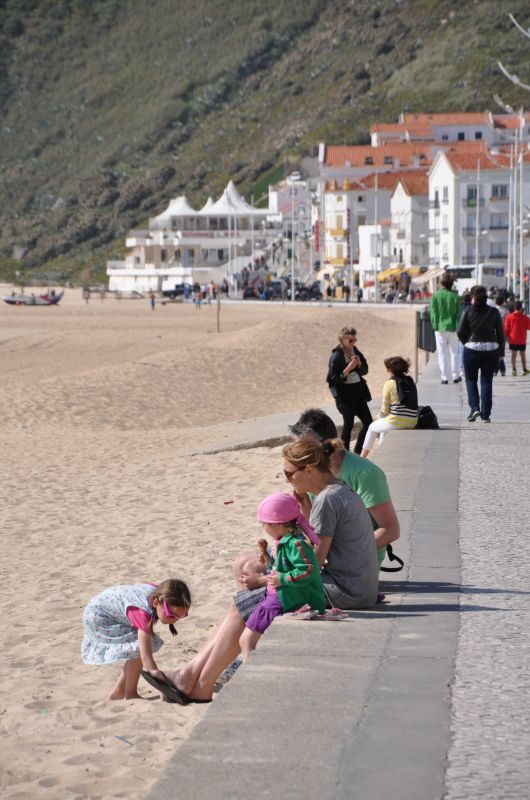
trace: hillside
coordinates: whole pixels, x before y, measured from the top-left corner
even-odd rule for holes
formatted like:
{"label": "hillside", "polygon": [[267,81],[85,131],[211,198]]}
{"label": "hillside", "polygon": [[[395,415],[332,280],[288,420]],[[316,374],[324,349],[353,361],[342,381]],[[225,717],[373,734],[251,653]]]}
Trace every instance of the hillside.
{"label": "hillside", "polygon": [[0,0],[0,257],[6,278],[14,246],[24,250],[23,268],[56,269],[74,275],[86,264],[102,272],[107,257],[121,255],[125,231],[163,209],[170,197],[186,191],[191,202],[202,205],[208,194],[218,194],[231,176],[244,194],[258,198],[272,181],[297,166],[303,155],[315,155],[319,142],[366,143],[372,121],[394,121],[401,110],[498,110],[492,96],[497,92],[516,108],[529,101],[528,94],[510,84],[497,69],[498,59],[530,84],[530,43],[512,25],[507,16],[511,11],[526,28],[530,21],[524,0],[466,2],[445,0],[295,0],[280,2],[201,0]]}

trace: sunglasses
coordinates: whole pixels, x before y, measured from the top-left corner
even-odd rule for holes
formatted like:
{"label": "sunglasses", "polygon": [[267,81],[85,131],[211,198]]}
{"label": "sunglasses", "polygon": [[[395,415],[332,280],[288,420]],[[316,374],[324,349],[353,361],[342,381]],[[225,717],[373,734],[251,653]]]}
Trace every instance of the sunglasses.
{"label": "sunglasses", "polygon": [[285,478],[291,483],[291,479],[294,474],[305,469],[305,467],[301,467],[303,468],[298,468],[292,471],[283,470]]}
{"label": "sunglasses", "polygon": [[165,598],[163,598],[163,602],[162,602],[164,614],[167,619],[172,620],[176,620],[180,617],[172,611]]}

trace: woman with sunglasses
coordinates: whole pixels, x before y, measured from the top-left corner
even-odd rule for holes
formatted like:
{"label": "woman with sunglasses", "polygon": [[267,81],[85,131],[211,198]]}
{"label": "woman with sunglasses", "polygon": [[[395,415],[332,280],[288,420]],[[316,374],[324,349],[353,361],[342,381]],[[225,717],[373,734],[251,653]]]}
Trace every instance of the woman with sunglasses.
{"label": "woman with sunglasses", "polygon": [[329,361],[327,379],[330,391],[335,400],[336,406],[343,418],[342,439],[346,450],[350,450],[350,442],[355,416],[361,420],[361,426],[354,449],[355,453],[360,454],[368,426],[374,421],[367,403],[371,398],[368,386],[363,376],[368,373],[368,365],[364,355],[356,348],[357,333],[355,328],[343,326],[338,335],[339,344],[332,350]]}
{"label": "woman with sunglasses", "polygon": [[164,681],[165,677],[158,669],[152,653],[159,650],[164,642],[152,630],[157,621],[168,626],[174,637],[177,633],[173,623],[187,616],[192,601],[189,590],[183,580],[169,579],[158,585],[150,583],[111,586],[92,598],[85,608],[83,616],[84,636],[81,652],[84,663],[94,665],[106,664],[120,661],[124,663],[118,680],[107,699],[112,700],[138,698],[138,683],[141,673],[151,683],[150,677]]}
{"label": "woman with sunglasses", "polygon": [[284,473],[302,507],[307,507],[305,500],[308,494],[314,495],[309,520],[320,540],[316,553],[327,598],[330,605],[343,609],[358,609],[376,605],[378,590],[378,563],[376,546],[370,516],[359,496],[348,486],[332,474],[328,447],[313,441],[297,441],[283,446]]}

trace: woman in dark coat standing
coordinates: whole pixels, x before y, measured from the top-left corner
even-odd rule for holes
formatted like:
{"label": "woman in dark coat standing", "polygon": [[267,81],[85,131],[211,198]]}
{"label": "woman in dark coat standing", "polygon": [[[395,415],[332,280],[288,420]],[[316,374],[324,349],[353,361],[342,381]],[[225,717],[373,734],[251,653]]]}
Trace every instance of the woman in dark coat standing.
{"label": "woman in dark coat standing", "polygon": [[[464,346],[464,364],[466,385],[470,410],[467,420],[473,422],[480,416],[483,423],[489,423],[492,407],[492,388],[494,372],[505,352],[505,341],[502,321],[497,308],[487,305],[487,291],[485,287],[478,285],[470,289],[471,304],[466,307],[461,317],[457,331],[457,336]],[[478,378],[480,370],[480,398],[478,388]]]}
{"label": "woman in dark coat standing", "polygon": [[351,435],[355,416],[359,418],[362,426],[355,445],[354,452],[360,454],[362,449],[366,432],[373,419],[367,403],[371,398],[368,386],[363,376],[368,373],[368,365],[365,358],[355,345],[357,334],[356,329],[349,327],[343,327],[339,333],[339,344],[331,351],[327,380],[331,393],[335,400],[337,408],[343,417],[342,439],[345,449],[349,451]]}

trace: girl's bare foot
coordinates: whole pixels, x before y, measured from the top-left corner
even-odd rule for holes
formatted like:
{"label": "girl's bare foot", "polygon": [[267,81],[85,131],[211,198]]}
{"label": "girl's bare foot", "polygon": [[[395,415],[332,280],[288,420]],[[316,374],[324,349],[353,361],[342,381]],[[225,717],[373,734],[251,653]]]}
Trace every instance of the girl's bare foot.
{"label": "girl's bare foot", "polygon": [[109,694],[106,699],[110,701],[111,700],[120,700],[125,699],[125,694],[123,689],[118,689],[114,688]]}

